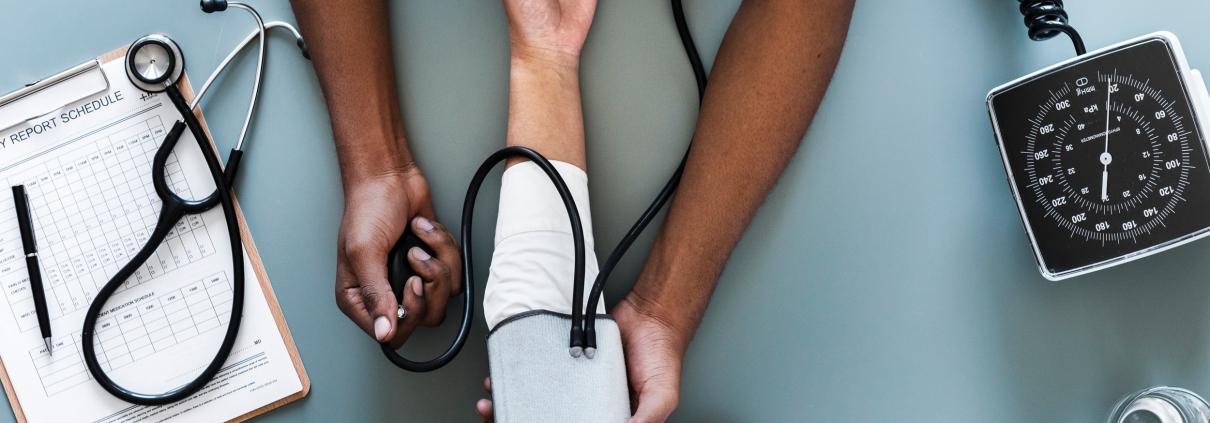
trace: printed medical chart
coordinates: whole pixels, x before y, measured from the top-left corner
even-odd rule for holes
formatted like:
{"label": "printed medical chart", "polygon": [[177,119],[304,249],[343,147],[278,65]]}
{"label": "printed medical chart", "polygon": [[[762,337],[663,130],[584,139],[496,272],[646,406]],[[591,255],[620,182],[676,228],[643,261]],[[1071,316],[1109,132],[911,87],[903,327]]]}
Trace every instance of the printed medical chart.
{"label": "printed medical chart", "polygon": [[[201,393],[176,404],[157,407],[134,406],[112,397],[94,381],[83,360],[80,334],[85,314],[97,291],[141,248],[155,226],[161,203],[152,186],[151,161],[159,145],[180,116],[165,94],[145,94],[127,80],[121,59],[103,65],[110,89],[50,114],[0,132],[0,279],[0,356],[28,422],[210,422],[230,420],[304,390],[248,255],[244,255],[246,298],[238,341],[223,370]],[[221,206],[180,220],[153,255],[108,302],[97,323],[96,350],[102,367],[119,385],[138,392],[156,394],[182,386],[198,375],[218,350],[230,317],[233,291],[229,240]],[[47,350],[40,335],[13,202],[8,186],[24,184],[28,193],[53,333],[53,353]],[[201,199],[215,188],[194,137],[186,130],[167,164],[169,185],[183,198]]]}

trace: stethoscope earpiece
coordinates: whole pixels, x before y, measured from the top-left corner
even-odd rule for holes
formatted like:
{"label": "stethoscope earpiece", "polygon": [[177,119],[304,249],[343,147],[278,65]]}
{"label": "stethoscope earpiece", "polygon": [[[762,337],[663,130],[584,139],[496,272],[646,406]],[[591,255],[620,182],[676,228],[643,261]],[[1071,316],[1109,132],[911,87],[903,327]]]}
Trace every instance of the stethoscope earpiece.
{"label": "stethoscope earpiece", "polygon": [[142,89],[149,92],[162,92],[171,84],[175,83],[183,73],[184,63],[184,58],[180,48],[176,43],[164,34],[152,34],[141,38],[132,43],[126,54],[126,73],[132,83]]}
{"label": "stethoscope earpiece", "polygon": [[207,13],[211,13],[220,11],[224,11],[228,8],[228,4],[226,0],[200,0],[200,6],[203,12]]}

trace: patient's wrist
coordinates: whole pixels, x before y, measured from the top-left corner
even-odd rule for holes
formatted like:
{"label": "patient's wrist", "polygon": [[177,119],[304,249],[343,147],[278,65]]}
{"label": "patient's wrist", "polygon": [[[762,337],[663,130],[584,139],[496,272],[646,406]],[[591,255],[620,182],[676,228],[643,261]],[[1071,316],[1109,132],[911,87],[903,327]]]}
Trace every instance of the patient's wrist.
{"label": "patient's wrist", "polygon": [[511,46],[511,63],[513,71],[541,72],[545,73],[552,72],[563,75],[574,76],[578,74],[579,60],[579,53],[573,54],[552,49],[539,48],[513,42]]}

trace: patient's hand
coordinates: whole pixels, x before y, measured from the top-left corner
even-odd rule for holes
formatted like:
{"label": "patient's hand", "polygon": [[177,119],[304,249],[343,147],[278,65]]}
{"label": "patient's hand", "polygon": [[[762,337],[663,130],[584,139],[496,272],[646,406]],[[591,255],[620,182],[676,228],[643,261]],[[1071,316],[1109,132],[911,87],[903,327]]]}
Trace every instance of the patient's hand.
{"label": "patient's hand", "polygon": [[514,58],[522,57],[556,62],[561,64],[570,61],[578,64],[578,58],[591,24],[595,10],[596,0],[502,0],[509,20],[510,36]]}

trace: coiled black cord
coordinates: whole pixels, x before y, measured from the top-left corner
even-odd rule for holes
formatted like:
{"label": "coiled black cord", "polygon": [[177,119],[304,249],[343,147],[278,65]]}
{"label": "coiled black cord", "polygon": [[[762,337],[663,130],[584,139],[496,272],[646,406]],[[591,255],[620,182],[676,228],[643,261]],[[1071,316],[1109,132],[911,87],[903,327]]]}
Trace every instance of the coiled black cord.
{"label": "coiled black cord", "polygon": [[1031,39],[1037,41],[1049,40],[1063,32],[1070,37],[1078,56],[1087,53],[1082,39],[1078,33],[1068,22],[1068,15],[1064,8],[1062,0],[1019,0],[1021,13],[1024,17],[1024,23],[1029,29],[1028,34]]}

